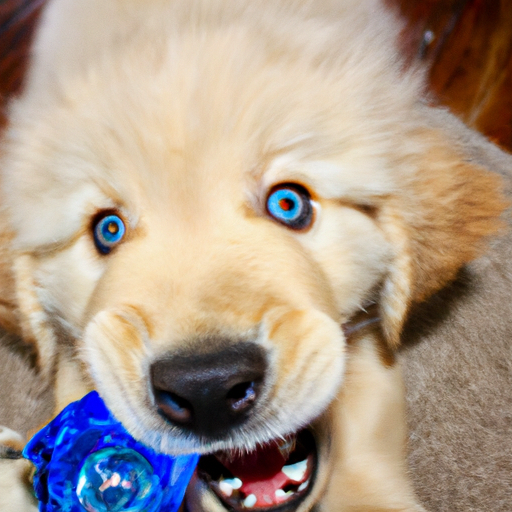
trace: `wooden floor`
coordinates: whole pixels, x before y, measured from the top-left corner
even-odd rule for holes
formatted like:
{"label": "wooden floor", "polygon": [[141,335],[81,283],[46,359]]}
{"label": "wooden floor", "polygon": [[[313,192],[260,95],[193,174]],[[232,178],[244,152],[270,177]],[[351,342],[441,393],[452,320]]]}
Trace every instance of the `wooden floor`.
{"label": "wooden floor", "polygon": [[[480,130],[497,143],[512,151],[512,0],[386,0],[389,5],[400,10],[407,21],[405,30],[401,36],[402,48],[410,61],[421,60],[429,69],[430,86],[436,101],[449,107],[470,125]],[[46,0],[0,0],[0,122],[2,121],[1,110],[7,99],[21,87],[33,30],[41,9]]]}

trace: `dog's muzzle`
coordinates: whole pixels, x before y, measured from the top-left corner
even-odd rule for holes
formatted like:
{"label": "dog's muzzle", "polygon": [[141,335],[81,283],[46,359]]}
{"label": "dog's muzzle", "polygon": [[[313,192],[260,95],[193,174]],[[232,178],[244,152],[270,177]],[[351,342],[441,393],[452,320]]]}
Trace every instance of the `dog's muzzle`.
{"label": "dog's muzzle", "polygon": [[[222,346],[211,352],[183,351],[168,354],[151,365],[150,373],[155,405],[160,415],[174,427],[205,441],[229,438],[231,431],[244,429],[244,423],[258,412],[260,403],[265,401],[265,385],[268,380],[269,367],[266,350],[250,341]],[[264,510],[294,510],[310,491],[314,478],[317,461],[315,441],[307,429],[257,446],[251,450],[235,449],[217,452],[201,457],[196,476],[216,497],[223,508],[239,512],[253,508]]]}

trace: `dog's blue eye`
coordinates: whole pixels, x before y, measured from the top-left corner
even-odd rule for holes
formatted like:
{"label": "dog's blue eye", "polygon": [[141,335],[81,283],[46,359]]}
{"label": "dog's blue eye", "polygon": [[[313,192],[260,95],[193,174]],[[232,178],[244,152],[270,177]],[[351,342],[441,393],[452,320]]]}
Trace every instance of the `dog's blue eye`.
{"label": "dog's blue eye", "polygon": [[313,219],[313,208],[309,194],[302,186],[294,184],[285,184],[273,188],[267,198],[266,208],[269,215],[279,222],[290,228],[298,230],[309,227]]}
{"label": "dog's blue eye", "polygon": [[108,254],[123,238],[126,230],[123,221],[118,215],[112,214],[108,214],[98,218],[95,223],[93,228],[95,245],[100,252],[104,254]]}

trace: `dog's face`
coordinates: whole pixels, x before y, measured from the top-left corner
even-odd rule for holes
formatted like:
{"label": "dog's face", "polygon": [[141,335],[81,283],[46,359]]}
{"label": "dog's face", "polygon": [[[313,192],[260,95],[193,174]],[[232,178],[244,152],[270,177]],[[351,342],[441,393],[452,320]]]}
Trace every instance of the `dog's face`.
{"label": "dog's face", "polygon": [[[158,18],[178,19],[185,7],[156,15],[162,4],[155,1],[148,16],[158,30],[135,29],[121,47],[101,40],[105,52],[85,60],[82,68],[55,59],[57,82],[49,86],[37,66],[24,97],[15,105],[4,160],[3,186],[14,236],[15,262],[25,332],[35,331],[42,364],[50,364],[57,346],[85,361],[89,380],[132,434],[160,451],[221,453],[202,467],[221,502],[203,489],[208,509],[289,506],[309,508],[314,478],[330,465],[328,408],[343,381],[346,340],[341,326],[370,301],[378,302],[389,343],[394,343],[409,302],[429,294],[474,254],[475,241],[491,230],[492,220],[502,205],[494,198],[495,183],[480,170],[460,163],[460,158],[426,122],[417,103],[418,79],[404,75],[392,52],[369,32],[355,47],[351,40],[358,30],[351,14],[348,21],[313,23],[313,15],[291,9],[286,24],[273,23],[273,14],[242,13],[182,19],[179,28]],[[274,495],[247,490],[247,466],[262,472]],[[464,197],[481,187],[490,206],[467,207]],[[43,30],[38,52],[44,64],[48,51]],[[345,41],[358,57],[338,57]],[[261,25],[268,29],[267,44],[261,44]],[[309,33],[316,45],[305,47],[304,34]],[[47,25],[59,22],[56,8]],[[343,37],[336,33],[341,25],[348,32]]]}

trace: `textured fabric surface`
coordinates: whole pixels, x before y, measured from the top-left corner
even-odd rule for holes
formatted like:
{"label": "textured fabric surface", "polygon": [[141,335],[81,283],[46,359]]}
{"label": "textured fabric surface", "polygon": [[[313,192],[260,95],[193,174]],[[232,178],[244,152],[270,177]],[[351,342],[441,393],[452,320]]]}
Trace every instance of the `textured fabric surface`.
{"label": "textured fabric surface", "polygon": [[48,417],[52,410],[52,396],[50,390],[44,384],[32,367],[28,352],[14,336],[1,333],[0,342],[0,424],[18,432],[25,438],[29,430],[38,428]]}
{"label": "textured fabric surface", "polygon": [[[510,512],[512,503],[512,240],[507,228],[502,237],[492,241],[490,252],[462,271],[457,281],[417,309],[405,332],[403,358],[407,390],[410,433],[410,460],[411,472],[418,494],[429,511],[437,512]],[[473,158],[505,176],[508,197],[512,197],[512,157],[498,150],[479,136],[447,118],[446,122],[453,123],[454,130],[462,132],[461,143],[473,147]],[[507,220],[510,225],[510,213]]]}

